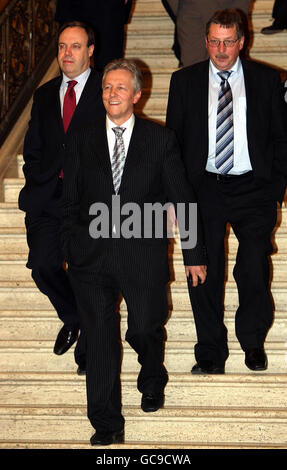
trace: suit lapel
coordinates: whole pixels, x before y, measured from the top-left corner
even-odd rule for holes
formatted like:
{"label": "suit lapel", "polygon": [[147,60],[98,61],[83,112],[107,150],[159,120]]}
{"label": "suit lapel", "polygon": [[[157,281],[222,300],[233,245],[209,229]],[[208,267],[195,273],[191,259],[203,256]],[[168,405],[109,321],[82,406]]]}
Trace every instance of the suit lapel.
{"label": "suit lapel", "polygon": [[51,117],[50,121],[51,123],[55,123],[55,130],[56,128],[58,133],[59,132],[64,135],[64,131],[61,113],[60,99],[59,92],[62,80],[62,76],[59,76],[55,81],[50,91],[51,94],[49,100],[50,104],[50,108]]}
{"label": "suit lapel", "polygon": [[112,182],[112,174],[110,158],[109,151],[107,136],[106,127],[106,121],[105,117],[97,120],[94,127],[94,145],[92,150],[96,155],[99,163],[106,174],[110,177]]}
{"label": "suit lapel", "polygon": [[250,142],[250,137],[252,140],[252,133],[248,131],[252,122],[252,116],[254,121],[256,118],[258,111],[256,100],[256,93],[252,92],[252,90],[256,89],[256,77],[254,77],[253,71],[250,70],[249,64],[247,60],[242,59],[242,64],[244,76],[245,88],[246,95],[247,111],[246,117],[247,119],[247,132],[248,142]]}
{"label": "suit lapel", "polygon": [[69,127],[68,132],[72,130],[80,124],[82,120],[83,115],[87,112],[87,109],[92,110],[93,108],[93,102],[97,102],[96,101],[100,92],[100,78],[97,79],[97,73],[92,69],[87,81],[83,90],[79,101],[77,105]]}
{"label": "suit lapel", "polygon": [[121,188],[124,187],[125,183],[129,181],[129,174],[136,166],[140,164],[142,160],[142,156],[146,153],[144,149],[146,140],[147,140],[147,135],[142,120],[136,117],[135,116],[135,121],[133,131],[131,137],[129,146],[123,171],[119,193],[121,192]]}
{"label": "suit lapel", "polygon": [[198,106],[194,109],[200,110],[199,123],[201,123],[202,128],[201,132],[202,136],[203,156],[208,155],[208,119],[209,107],[208,109],[209,103],[209,59],[202,64],[203,69],[203,73],[199,73],[198,80],[199,85],[200,83],[198,97],[199,101]]}

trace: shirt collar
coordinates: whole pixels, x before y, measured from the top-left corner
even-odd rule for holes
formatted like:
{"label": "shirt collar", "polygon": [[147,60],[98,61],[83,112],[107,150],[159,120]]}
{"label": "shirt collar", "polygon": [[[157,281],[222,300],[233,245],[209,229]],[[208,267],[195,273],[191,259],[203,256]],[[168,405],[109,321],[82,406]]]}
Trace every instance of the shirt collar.
{"label": "shirt collar", "polygon": [[[82,82],[85,82],[88,78],[90,74],[91,70],[90,66],[88,69],[87,69],[78,76],[73,79],[74,80],[76,80],[78,84]],[[63,73],[62,85],[65,85],[72,79],[68,77]]]}
{"label": "shirt collar", "polygon": [[110,120],[108,116],[106,116],[106,126],[108,131],[111,131],[113,127],[123,127],[127,129],[131,129],[134,125],[135,120],[135,116],[133,112],[132,114],[128,120],[119,126]]}
{"label": "shirt collar", "polygon": [[[240,68],[242,67],[240,58],[238,57],[234,65],[229,69],[230,73],[231,71],[233,72],[232,75],[239,72]],[[220,77],[218,76],[218,72],[221,72],[213,63],[210,59],[209,64],[210,70],[215,77],[220,80]]]}

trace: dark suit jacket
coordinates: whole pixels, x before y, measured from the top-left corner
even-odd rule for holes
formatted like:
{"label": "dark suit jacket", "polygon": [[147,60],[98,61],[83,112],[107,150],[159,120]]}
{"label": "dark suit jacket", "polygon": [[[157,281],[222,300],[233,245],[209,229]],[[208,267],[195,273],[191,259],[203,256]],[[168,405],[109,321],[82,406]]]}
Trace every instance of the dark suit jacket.
{"label": "dark suit jacket", "polygon": [[[286,185],[287,171],[287,128],[286,105],[283,98],[283,89],[278,72],[264,65],[251,61],[242,60],[246,90],[247,108],[247,131],[248,145],[251,162],[255,177],[259,180],[274,184],[274,198],[280,201],[283,196]],[[172,74],[168,103],[166,125],[176,131],[182,150],[184,162],[190,179],[195,189],[199,187],[201,178],[205,170],[208,154],[208,95],[209,73],[209,61],[205,61],[182,69]]]}
{"label": "dark suit jacket", "polygon": [[287,22],[287,5],[286,0],[275,0],[273,7],[272,16],[273,18],[278,20],[286,26]]}
{"label": "dark suit jacket", "polygon": [[[62,242],[63,251],[71,272],[84,276],[99,272],[105,255],[111,245],[111,238],[93,239],[89,234],[89,224],[96,217],[89,214],[90,206],[96,202],[104,203],[109,210],[109,216],[112,212],[112,198],[114,192],[110,159],[107,140],[105,119],[101,119],[98,124],[73,135],[68,143],[64,167],[63,207],[64,211]],[[180,156],[178,144],[173,132],[153,122],[136,118],[119,190],[121,210],[126,203],[136,203],[143,213],[144,204],[158,202],[164,205],[166,201],[175,203],[182,202],[194,202],[194,195],[187,180]],[[154,285],[167,282],[169,278],[168,267],[168,238],[157,238],[153,233],[151,238],[121,238],[113,240],[122,254],[123,271],[129,283],[137,282],[143,285]],[[197,265],[206,263],[201,237],[201,231],[199,227],[198,244],[194,249],[183,249],[184,261],[186,265]],[[110,218],[109,231],[111,236],[112,224]],[[122,215],[121,223],[128,217]]]}
{"label": "dark suit jacket", "polygon": [[23,154],[25,163],[23,169],[26,180],[25,186],[21,191],[19,197],[19,208],[28,213],[37,215],[54,202],[58,198],[57,191],[59,180],[59,175],[63,165],[64,150],[67,137],[80,126],[86,126],[93,122],[98,114],[105,114],[101,96],[101,78],[99,74],[92,70],[81,96],[66,135],[63,127],[61,113],[59,91],[62,80],[62,75],[51,80],[35,91],[29,126],[24,143],[24,150]]}

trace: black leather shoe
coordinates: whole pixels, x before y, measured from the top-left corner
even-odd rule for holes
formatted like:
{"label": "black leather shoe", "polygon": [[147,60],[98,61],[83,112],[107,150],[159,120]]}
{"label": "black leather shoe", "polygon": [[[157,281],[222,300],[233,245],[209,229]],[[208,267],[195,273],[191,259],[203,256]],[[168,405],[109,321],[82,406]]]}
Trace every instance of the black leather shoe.
{"label": "black leather shoe", "polygon": [[275,34],[281,32],[285,29],[287,28],[287,26],[284,25],[279,22],[274,21],[273,24],[267,27],[262,28],[261,33],[267,35]]}
{"label": "black leather shoe", "polygon": [[64,326],[63,326],[59,332],[54,346],[54,353],[58,355],[62,355],[63,354],[70,349],[70,347],[74,344],[78,337],[79,329],[69,329]]}
{"label": "black leather shoe", "polygon": [[207,360],[203,360],[199,363],[195,364],[191,370],[192,375],[193,374],[224,374],[225,370],[224,366],[218,366],[211,361]]}
{"label": "black leather shoe", "polygon": [[100,433],[98,432],[97,432],[91,437],[90,442],[92,446],[95,445],[108,445],[122,443],[124,442],[124,430],[120,430],[122,431]]}
{"label": "black leather shoe", "polygon": [[160,394],[143,394],[142,397],[141,403],[141,407],[144,412],[154,412],[163,407],[164,401],[164,394],[162,393]]}
{"label": "black leather shoe", "polygon": [[268,363],[266,354],[263,348],[253,348],[255,349],[250,349],[245,351],[245,363],[248,368],[254,371],[262,371],[267,369]]}

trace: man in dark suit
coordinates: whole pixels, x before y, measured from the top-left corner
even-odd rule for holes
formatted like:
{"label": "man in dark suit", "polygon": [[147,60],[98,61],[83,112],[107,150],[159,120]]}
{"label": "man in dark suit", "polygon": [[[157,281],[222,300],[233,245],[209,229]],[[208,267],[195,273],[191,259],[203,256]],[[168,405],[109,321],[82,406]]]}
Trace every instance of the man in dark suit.
{"label": "man in dark suit", "polygon": [[[64,258],[60,247],[59,230],[61,215],[59,202],[62,191],[62,177],[63,155],[67,137],[80,125],[87,125],[95,120],[96,116],[104,113],[101,95],[101,76],[89,67],[94,47],[94,38],[92,29],[80,23],[76,22],[63,26],[59,33],[58,42],[58,61],[63,75],[53,79],[35,91],[30,121],[24,144],[24,171],[26,182],[19,196],[19,208],[26,212],[27,241],[30,249],[27,267],[32,270],[32,276],[38,288],[48,297],[64,324],[58,335],[54,348],[55,354],[64,354],[77,339],[80,325],[75,299],[63,264]],[[81,370],[85,367],[85,350],[84,339],[81,334],[75,350],[75,358]],[[73,87],[67,91],[71,80]]]}
{"label": "man in dark suit", "polygon": [[[106,66],[103,79],[103,100],[107,115],[94,126],[82,130],[71,138],[68,144],[64,168],[65,177],[63,195],[64,217],[62,232],[63,249],[69,266],[68,270],[87,334],[87,386],[88,416],[96,432],[91,439],[91,445],[104,445],[124,441],[124,419],[121,413],[121,402],[119,374],[121,351],[118,335],[118,321],[115,311],[120,291],[125,299],[128,310],[128,329],[125,339],[137,353],[141,368],[138,378],[138,388],[142,395],[141,408],[146,412],[156,411],[163,406],[167,374],[162,362],[164,336],[163,327],[168,311],[166,285],[169,279],[168,260],[168,239],[163,221],[165,212],[155,214],[155,226],[149,219],[151,206],[163,207],[167,201],[175,205],[180,229],[190,225],[192,217],[189,204],[194,201],[194,195],[186,179],[177,142],[173,132],[155,123],[135,117],[133,107],[141,95],[141,73],[133,61],[117,60]],[[201,240],[201,231],[198,225],[197,243],[194,247],[185,245],[183,236],[183,253],[186,273],[195,285],[204,281],[206,276],[205,253]],[[183,206],[185,224],[177,211],[180,202]],[[187,237],[196,232],[196,220]]]}
{"label": "man in dark suit", "polygon": [[132,0],[57,0],[55,19],[60,25],[69,21],[78,20],[90,25],[93,29],[95,36],[94,66],[98,71],[102,72],[105,65],[110,61],[124,56],[124,26],[128,21],[132,4]]}
{"label": "man in dark suit", "polygon": [[179,139],[189,179],[195,189],[203,224],[208,262],[207,282],[198,289],[190,288],[190,296],[197,330],[198,342],[195,347],[196,364],[191,373],[224,373],[225,362],[228,356],[227,333],[223,320],[223,290],[225,275],[225,263],[224,240],[227,222],[231,224],[239,243],[234,273],[239,295],[239,307],[236,314],[236,335],[245,354],[245,363],[251,370],[264,370],[267,366],[267,359],[264,349],[264,341],[273,319],[272,304],[269,291],[269,269],[268,256],[272,251],[270,236],[276,222],[277,210],[277,201],[282,201],[286,185],[287,167],[287,149],[286,106],[283,99],[283,90],[278,72],[264,65],[250,61],[240,60],[239,55],[244,43],[243,28],[236,10],[218,10],[208,23],[206,33],[206,45],[210,60],[199,63],[176,72],[172,75],[167,111],[166,125],[175,130]]}

